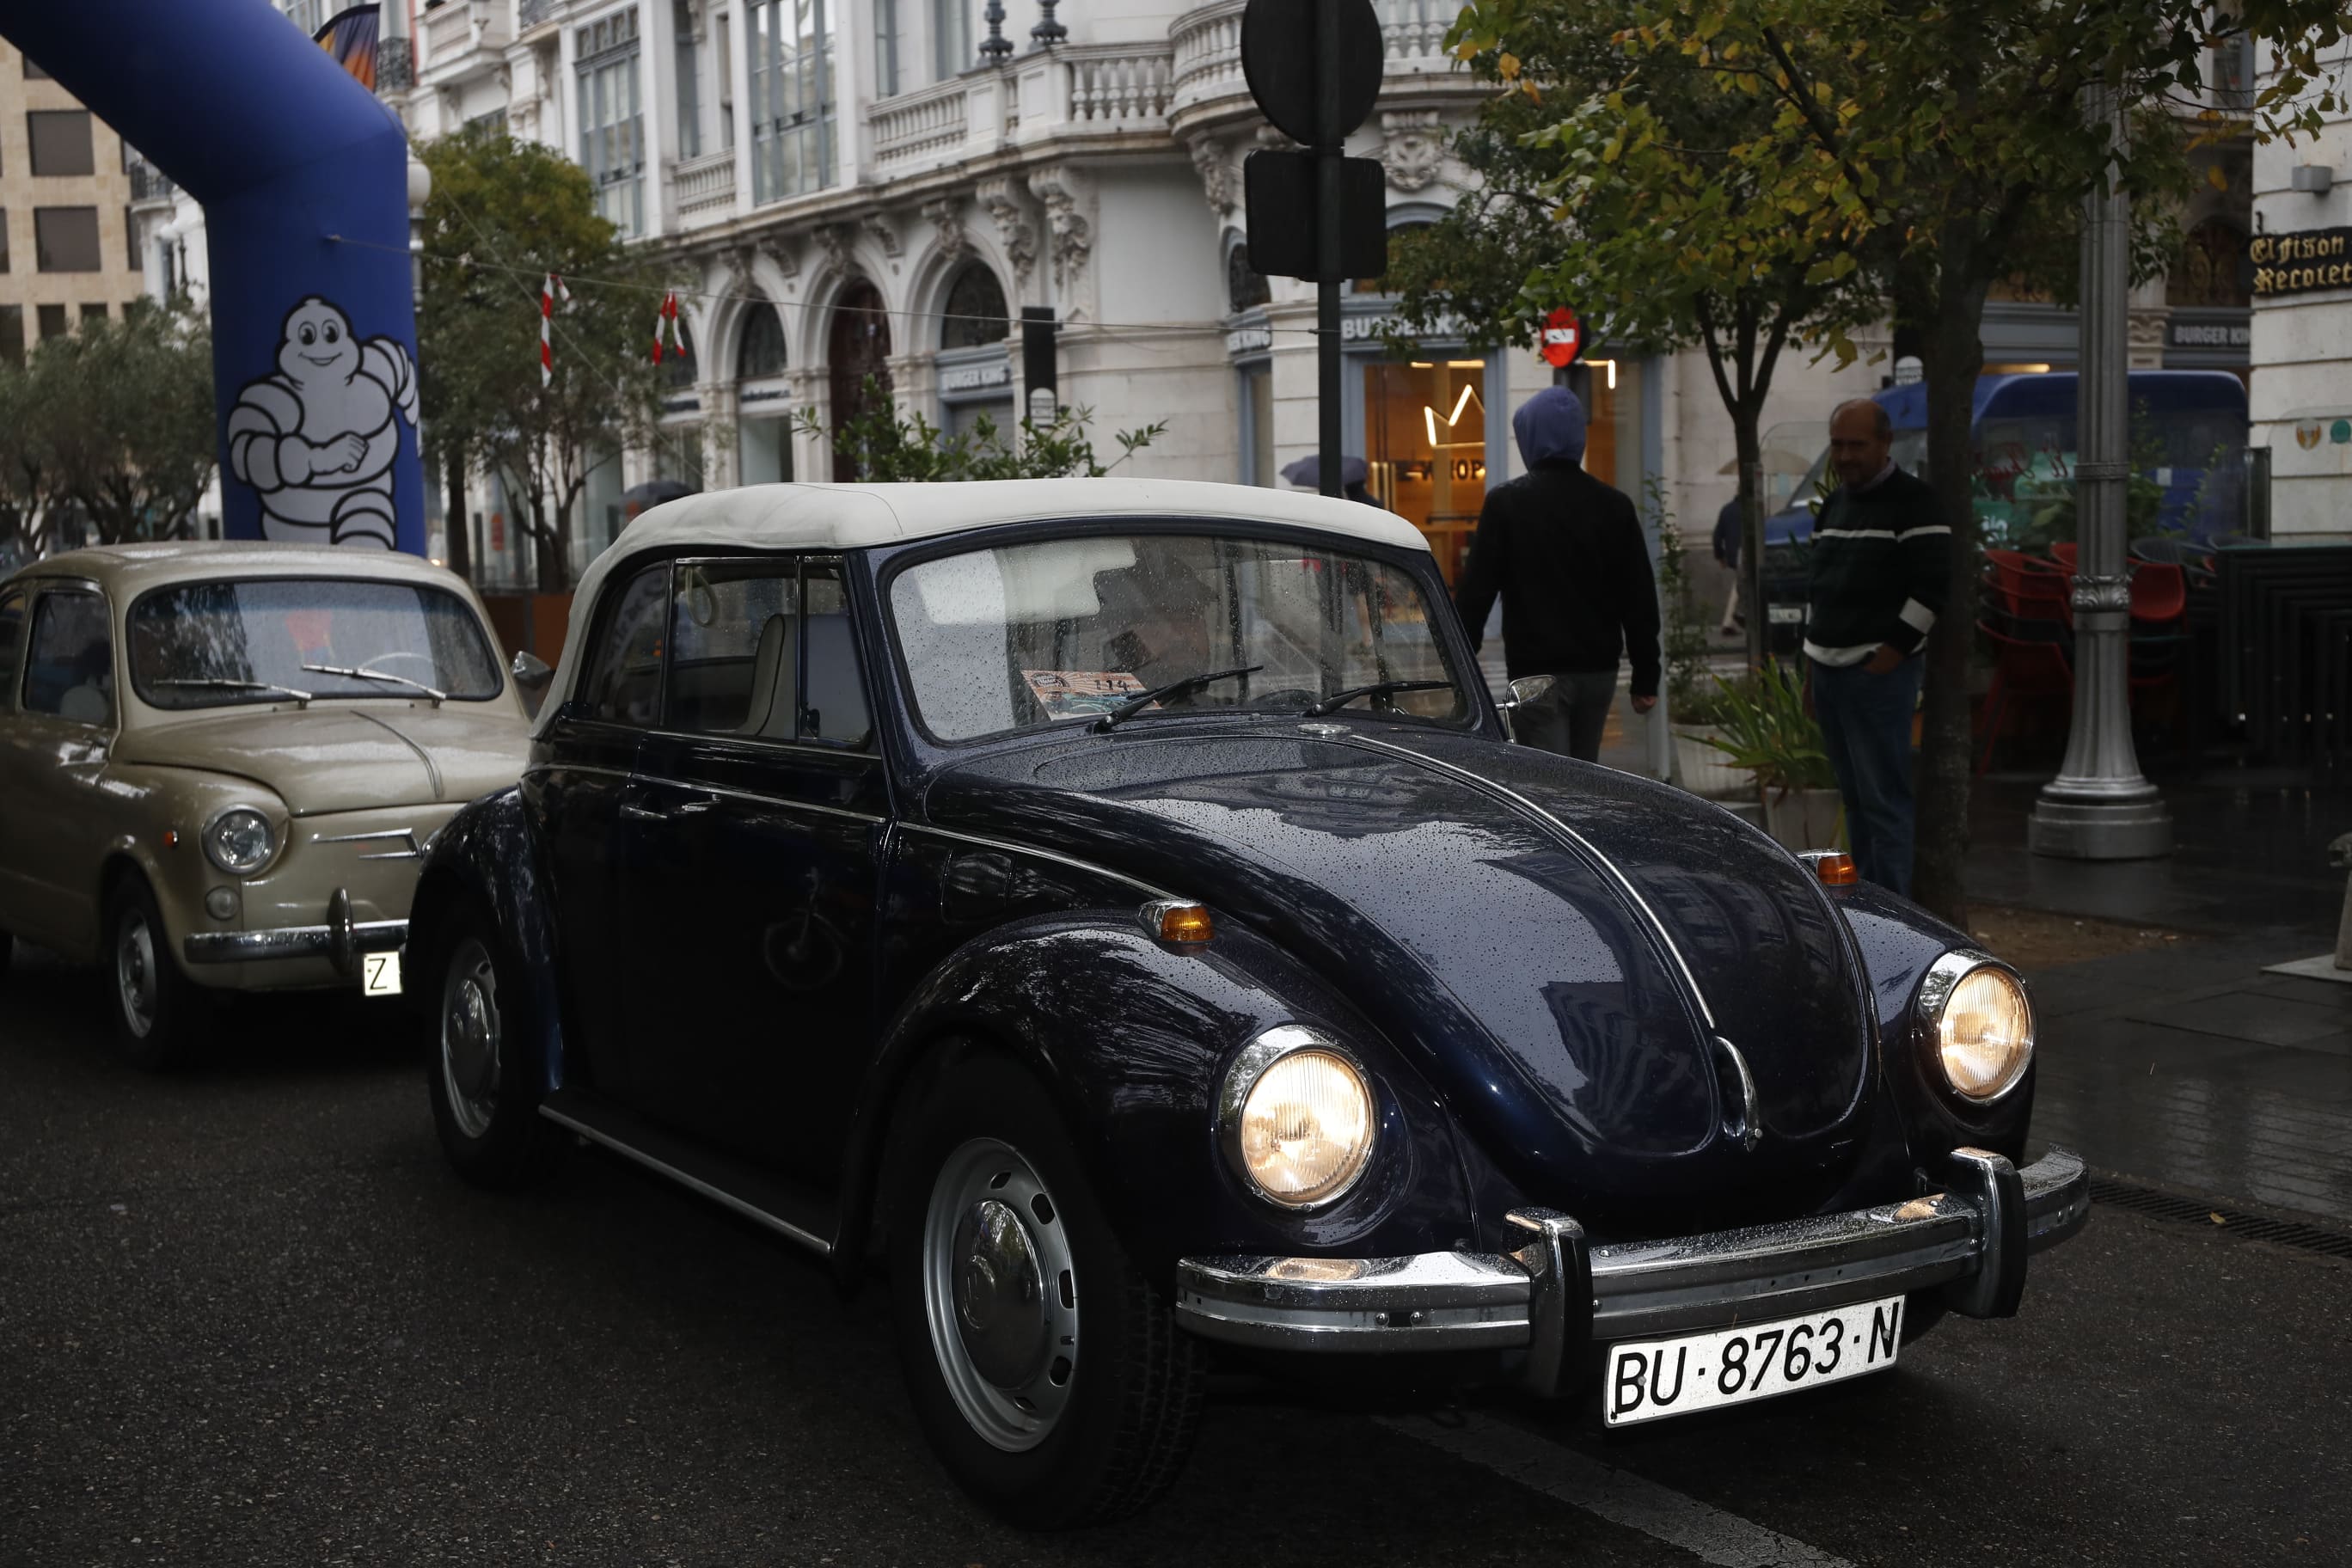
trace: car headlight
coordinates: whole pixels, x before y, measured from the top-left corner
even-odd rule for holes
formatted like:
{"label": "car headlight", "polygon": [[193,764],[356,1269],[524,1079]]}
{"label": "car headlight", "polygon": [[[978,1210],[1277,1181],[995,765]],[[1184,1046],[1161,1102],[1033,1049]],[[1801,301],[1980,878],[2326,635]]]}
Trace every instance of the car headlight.
{"label": "car headlight", "polygon": [[1945,1081],[1953,1092],[1971,1103],[1987,1104],[2007,1094],[2022,1078],[2032,1059],[2035,1040],[2032,1013],[2021,982],[2006,968],[1979,959],[1954,953],[1940,961],[1929,973],[1927,1023],[1933,1031],[1932,1044]]}
{"label": "car headlight", "polygon": [[1265,1032],[1244,1049],[1229,1070],[1220,1105],[1222,1142],[1235,1169],[1259,1195],[1284,1207],[1307,1210],[1333,1201],[1353,1185],[1369,1162],[1377,1120],[1370,1088],[1361,1069],[1331,1038],[1317,1030],[1288,1024]]}
{"label": "car headlight", "polygon": [[213,818],[201,836],[205,855],[219,869],[236,876],[248,876],[268,864],[277,848],[274,827],[262,813],[250,807],[231,807]]}

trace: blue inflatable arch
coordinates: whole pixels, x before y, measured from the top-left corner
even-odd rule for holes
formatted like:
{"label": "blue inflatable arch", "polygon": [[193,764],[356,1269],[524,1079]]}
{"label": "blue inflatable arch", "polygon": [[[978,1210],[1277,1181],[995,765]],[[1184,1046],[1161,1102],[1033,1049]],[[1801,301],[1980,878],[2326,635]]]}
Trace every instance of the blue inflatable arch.
{"label": "blue inflatable arch", "polygon": [[416,439],[415,331],[408,247],[405,136],[398,117],[265,0],[0,0],[0,32],[204,205],[207,236],[226,533],[230,537],[392,548],[424,553],[423,477]]}

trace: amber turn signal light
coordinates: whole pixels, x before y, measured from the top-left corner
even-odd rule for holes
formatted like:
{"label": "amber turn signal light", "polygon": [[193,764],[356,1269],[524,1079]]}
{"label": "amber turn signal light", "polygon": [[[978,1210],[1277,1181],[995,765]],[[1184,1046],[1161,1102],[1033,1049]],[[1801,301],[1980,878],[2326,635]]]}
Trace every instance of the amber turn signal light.
{"label": "amber turn signal light", "polygon": [[1146,905],[1139,910],[1145,930],[1160,941],[1183,944],[1205,943],[1214,936],[1213,923],[1207,909],[1200,904],[1175,900],[1156,900]]}
{"label": "amber turn signal light", "polygon": [[1814,857],[1814,868],[1819,880],[1824,885],[1835,887],[1850,886],[1859,881],[1855,859],[1848,853],[1832,851]]}

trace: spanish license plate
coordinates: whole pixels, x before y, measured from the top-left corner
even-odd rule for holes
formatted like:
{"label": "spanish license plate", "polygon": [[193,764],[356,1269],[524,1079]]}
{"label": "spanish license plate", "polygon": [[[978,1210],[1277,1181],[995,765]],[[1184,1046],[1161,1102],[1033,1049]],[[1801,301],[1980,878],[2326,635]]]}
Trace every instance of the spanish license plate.
{"label": "spanish license plate", "polygon": [[363,953],[361,957],[363,996],[398,996],[402,993],[401,955],[396,952]]}
{"label": "spanish license plate", "polygon": [[1895,1363],[1905,1298],[1899,1296],[1805,1316],[1678,1339],[1619,1344],[1611,1348],[1604,1392],[1604,1417],[1608,1426],[1627,1425],[1766,1398],[1885,1369]]}
{"label": "spanish license plate", "polygon": [[1805,605],[1772,605],[1769,607],[1769,625],[1802,625],[1805,619],[1806,610]]}

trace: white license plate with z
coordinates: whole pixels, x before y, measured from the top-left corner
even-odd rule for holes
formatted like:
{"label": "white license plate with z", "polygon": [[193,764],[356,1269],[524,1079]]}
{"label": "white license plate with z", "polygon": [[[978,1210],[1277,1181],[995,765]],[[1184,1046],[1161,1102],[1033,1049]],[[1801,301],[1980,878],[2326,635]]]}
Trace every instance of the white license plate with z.
{"label": "white license plate with z", "polygon": [[1627,1425],[1766,1398],[1889,1368],[1895,1363],[1900,1342],[1904,1298],[1899,1296],[1804,1316],[1683,1338],[1611,1346],[1602,1394],[1606,1425]]}
{"label": "white license plate with z", "polygon": [[361,954],[361,963],[363,995],[372,997],[399,995],[403,991],[400,954],[395,951]]}

